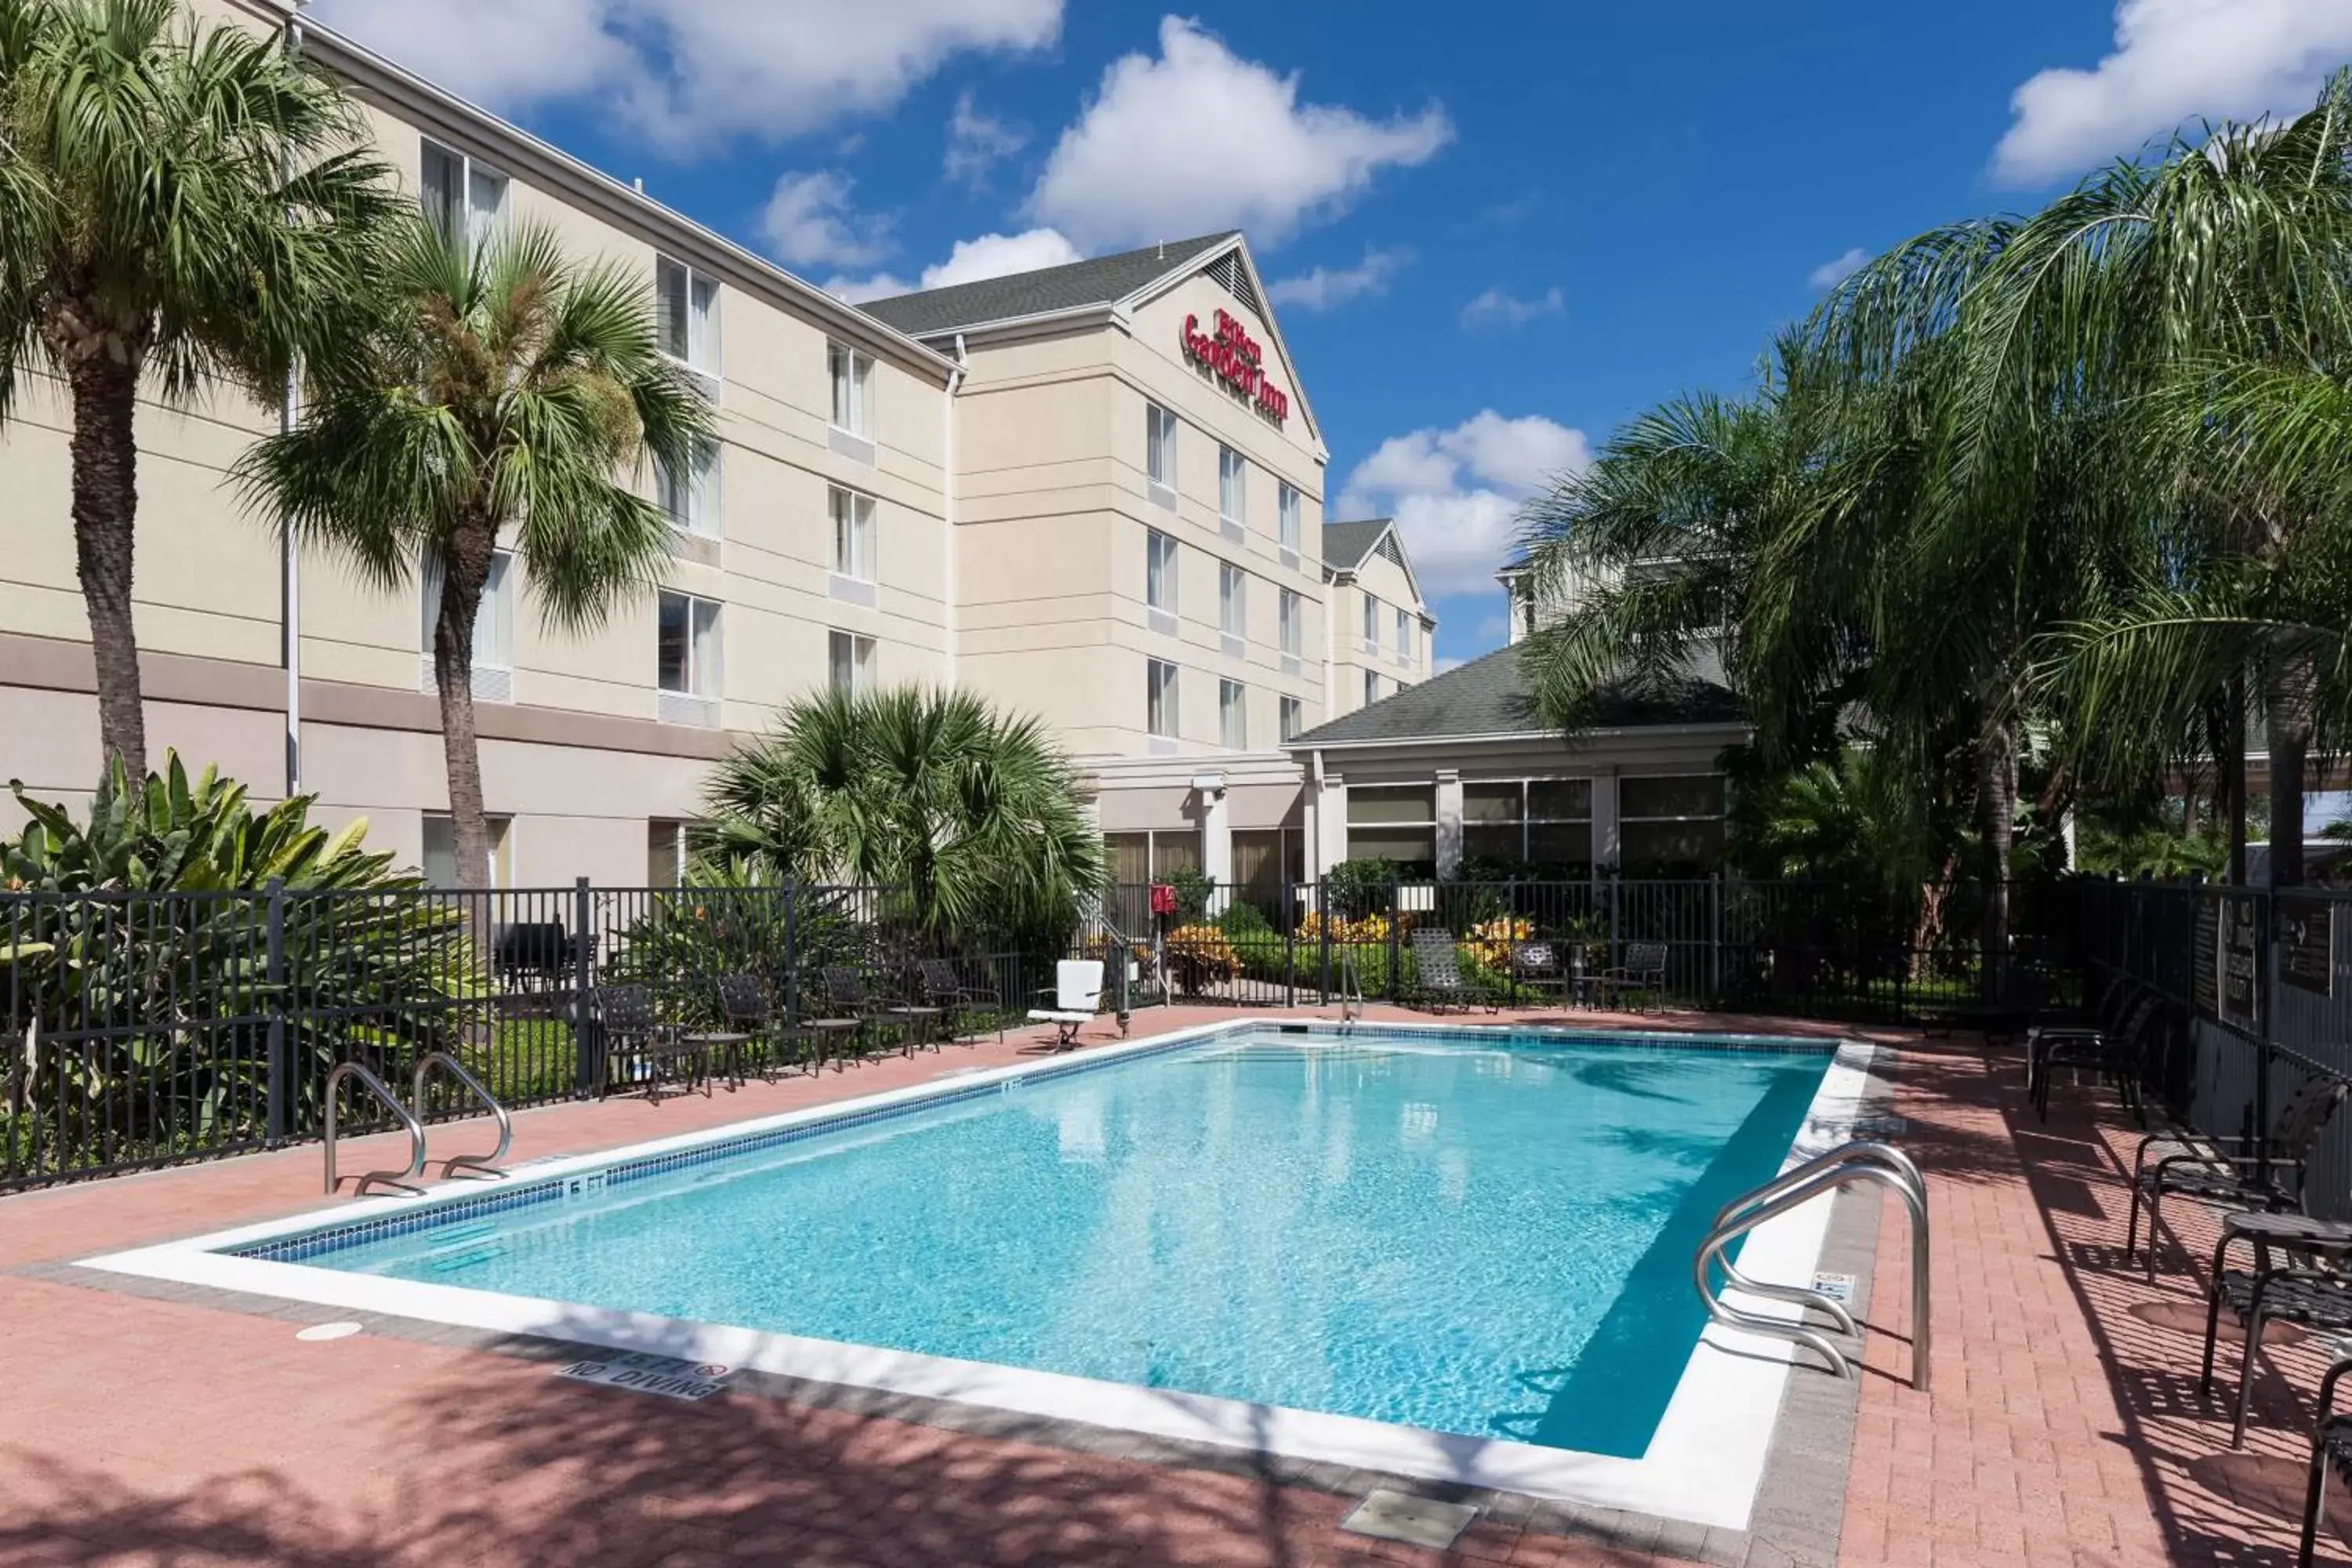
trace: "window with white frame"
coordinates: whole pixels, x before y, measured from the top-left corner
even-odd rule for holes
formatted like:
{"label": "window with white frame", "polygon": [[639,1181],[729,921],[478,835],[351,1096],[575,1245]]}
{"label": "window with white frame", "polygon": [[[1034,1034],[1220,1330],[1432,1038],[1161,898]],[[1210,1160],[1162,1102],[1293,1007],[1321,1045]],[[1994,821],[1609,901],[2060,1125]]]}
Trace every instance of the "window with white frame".
{"label": "window with white frame", "polygon": [[454,890],[469,882],[475,888],[503,889],[512,887],[512,818],[503,816],[485,816],[488,854],[481,877],[459,880],[454,818],[446,813],[428,812],[423,815],[422,870],[425,887],[437,890]]}
{"label": "window with white frame", "polygon": [[492,237],[505,215],[509,179],[465,154],[425,139],[422,141],[420,164],[420,201],[428,217],[443,234],[477,248]]}
{"label": "window with white frame", "polygon": [[1294,658],[1300,656],[1303,640],[1303,600],[1294,590],[1283,589],[1280,594],[1278,604],[1278,625],[1281,653]]}
{"label": "window with white frame", "polygon": [[1156,404],[1147,404],[1147,450],[1148,476],[1151,484],[1172,492],[1177,484],[1177,418],[1171,412]]}
{"label": "window with white frame", "polygon": [[865,584],[877,582],[877,544],[875,499],[842,487],[829,488],[829,509],[833,530],[833,573]]}
{"label": "window with white frame", "polygon": [[[514,567],[511,552],[497,551],[493,555],[474,619],[472,655],[472,685],[475,697],[482,700],[510,700],[513,662]],[[435,667],[436,632],[444,584],[444,573],[438,559],[427,556],[422,575],[422,685],[427,691],[437,687]]]}
{"label": "window with white frame", "polygon": [[701,451],[689,472],[680,473],[657,458],[655,466],[658,506],[670,525],[685,532],[713,539],[723,536],[720,478],[721,470],[721,448],[715,441]]}
{"label": "window with white frame", "polygon": [[1386,786],[1351,786],[1347,790],[1348,856],[1349,859],[1384,858],[1412,868],[1434,868],[1436,826],[1433,786],[1424,785]]}
{"label": "window with white frame", "polygon": [[1380,642],[1381,602],[1368,592],[1362,595],[1362,639],[1366,650],[1377,652]]}
{"label": "window with white frame", "polygon": [[831,689],[855,697],[871,689],[876,642],[872,637],[835,630],[829,633],[828,677]]}
{"label": "window with white frame", "polygon": [[1220,680],[1220,742],[1228,750],[1242,751],[1248,749],[1247,689],[1239,681]]}
{"label": "window with white frame", "polygon": [[1178,668],[1173,662],[1154,659],[1147,661],[1147,727],[1150,736],[1173,740],[1178,735]]}
{"label": "window with white frame", "polygon": [[1227,532],[1239,534],[1246,526],[1246,459],[1236,450],[1221,445],[1219,469],[1219,512],[1221,523]]}
{"label": "window with white frame", "polygon": [[1582,878],[1592,864],[1591,781],[1588,778],[1468,781],[1463,784],[1464,859],[1535,868]]}
{"label": "window with white frame", "polygon": [[1279,547],[1296,556],[1301,548],[1303,506],[1301,494],[1296,487],[1285,481],[1278,489],[1277,524]]}
{"label": "window with white frame", "polygon": [[1243,568],[1231,563],[1220,563],[1220,627],[1225,637],[1243,639],[1246,635],[1246,574]]}
{"label": "window with white frame", "polygon": [[1155,531],[1149,531],[1147,543],[1147,602],[1150,608],[1172,616],[1179,611],[1179,544],[1172,536]]}
{"label": "window with white frame", "polygon": [[1363,675],[1363,701],[1365,706],[1370,706],[1381,700],[1381,679],[1377,671],[1364,670]]}
{"label": "window with white frame", "polygon": [[1410,610],[1401,607],[1396,610],[1394,620],[1396,653],[1402,662],[1411,663],[1414,656],[1414,644],[1413,637],[1415,620]]}
{"label": "window with white frame", "polygon": [[662,352],[706,377],[716,378],[720,373],[717,324],[719,283],[713,279],[667,257],[658,257],[656,270],[658,346]]}
{"label": "window with white frame", "polygon": [[714,701],[720,696],[720,605],[716,602],[693,595],[664,591],[657,597],[657,688],[665,695]]}
{"label": "window with white frame", "polygon": [[1299,698],[1286,696],[1279,700],[1280,740],[1286,743],[1300,733],[1303,726],[1303,703]]}
{"label": "window with white frame", "polygon": [[1620,863],[1627,873],[1665,876],[1706,874],[1720,867],[1725,839],[1726,790],[1722,775],[1670,775],[1621,778],[1619,784]]}
{"label": "window with white frame", "polygon": [[874,437],[875,421],[876,371],[873,357],[837,342],[828,344],[828,364],[831,385],[831,425],[845,433],[870,442]]}

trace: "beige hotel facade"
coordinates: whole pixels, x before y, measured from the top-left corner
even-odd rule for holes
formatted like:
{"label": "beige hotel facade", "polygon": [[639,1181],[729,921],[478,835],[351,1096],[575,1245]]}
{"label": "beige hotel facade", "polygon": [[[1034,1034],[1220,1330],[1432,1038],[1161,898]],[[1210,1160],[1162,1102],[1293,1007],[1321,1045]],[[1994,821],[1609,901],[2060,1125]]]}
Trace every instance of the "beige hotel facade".
{"label": "beige hotel facade", "polygon": [[[1242,235],[1220,235],[856,307],[341,37],[303,23],[299,47],[364,104],[381,154],[427,205],[474,233],[512,220],[550,225],[574,255],[618,258],[655,283],[666,348],[700,374],[720,410],[721,446],[708,472],[648,478],[677,531],[668,584],[587,637],[542,629],[522,572],[500,569],[478,628],[477,710],[499,885],[668,881],[710,763],[769,726],[783,704],[826,685],[956,685],[1048,721],[1084,769],[1122,878],[1163,877],[1183,866],[1255,884],[1309,878],[1349,849],[1345,777],[1316,737],[1377,716],[1431,681],[1434,629],[1396,531],[1383,521],[1325,526],[1326,446]],[[332,558],[286,552],[273,521],[244,507],[226,475],[276,413],[224,395],[184,408],[142,404],[136,607],[154,758],[168,745],[248,783],[258,799],[312,793],[324,821],[370,820],[370,840],[442,879],[453,875],[423,584],[395,594],[365,587]],[[65,400],[36,378],[0,437],[0,768],[43,799],[84,796],[99,753],[93,672],[73,555]],[[196,0],[205,21],[296,26],[274,0]],[[1460,837],[1432,816],[1430,846],[1444,859]],[[1546,769],[1582,767],[1555,742]]]}

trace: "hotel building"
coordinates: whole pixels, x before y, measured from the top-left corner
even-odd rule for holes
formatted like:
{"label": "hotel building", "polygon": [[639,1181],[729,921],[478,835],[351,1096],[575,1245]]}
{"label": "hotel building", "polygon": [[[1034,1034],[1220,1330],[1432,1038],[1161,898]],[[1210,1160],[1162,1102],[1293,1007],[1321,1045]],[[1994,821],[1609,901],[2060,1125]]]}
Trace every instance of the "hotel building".
{"label": "hotel building", "polygon": [[[1249,883],[1301,879],[1358,848],[1346,776],[1412,791],[1425,748],[1394,733],[1400,703],[1426,691],[1444,710],[1451,676],[1430,679],[1434,627],[1392,524],[1324,521],[1326,445],[1243,236],[1234,232],[854,307],[568,154],[268,0],[198,0],[203,19],[300,29],[300,48],[363,104],[381,156],[428,207],[470,233],[520,220],[551,226],[573,256],[619,258],[654,284],[666,350],[698,374],[719,409],[720,446],[706,471],[648,481],[676,529],[668,582],[585,637],[542,629],[521,567],[499,568],[478,626],[476,698],[499,885],[670,880],[709,764],[767,728],[783,705],[825,685],[951,684],[1047,721],[1087,774],[1121,878],[1163,877],[1184,866]],[[333,558],[285,551],[273,521],[246,509],[226,475],[277,415],[226,392],[184,407],[142,404],[136,605],[153,759],[167,746],[249,783],[257,799],[310,792],[328,823],[368,817],[371,841],[444,880],[454,876],[424,584],[393,594],[362,585]],[[94,677],[68,524],[70,417],[58,389],[33,375],[0,439],[0,721],[8,771],[42,799],[81,797],[99,757]],[[1453,859],[1462,832],[1454,784],[1429,777],[1429,858]],[[1536,737],[1508,759],[1520,774],[1567,766],[1559,742]],[[1674,766],[1701,765],[1696,743],[1673,753]]]}

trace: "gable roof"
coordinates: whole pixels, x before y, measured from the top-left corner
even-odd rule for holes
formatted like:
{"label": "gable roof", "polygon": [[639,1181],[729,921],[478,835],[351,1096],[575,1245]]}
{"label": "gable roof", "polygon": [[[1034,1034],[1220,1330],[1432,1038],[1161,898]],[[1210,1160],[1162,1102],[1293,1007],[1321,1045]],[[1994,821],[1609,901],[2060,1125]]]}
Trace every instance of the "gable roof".
{"label": "gable roof", "polygon": [[1351,571],[1357,568],[1391,525],[1391,520],[1384,518],[1360,521],[1326,521],[1322,531],[1323,560],[1326,567],[1334,571]]}
{"label": "gable roof", "polygon": [[1077,262],[911,293],[866,303],[860,308],[889,326],[919,338],[1006,321],[1119,303],[1171,273],[1183,270],[1201,255],[1234,238],[1238,231],[1226,231]]}
{"label": "gable roof", "polygon": [[[1521,645],[1508,646],[1295,737],[1286,747],[1294,752],[1331,745],[1361,745],[1488,736],[1557,736],[1560,731],[1538,714],[1522,669]],[[1745,717],[1732,692],[1716,682],[1694,679],[1660,694],[1616,694],[1602,700],[1593,728],[1620,729],[1655,725],[1738,724]]]}

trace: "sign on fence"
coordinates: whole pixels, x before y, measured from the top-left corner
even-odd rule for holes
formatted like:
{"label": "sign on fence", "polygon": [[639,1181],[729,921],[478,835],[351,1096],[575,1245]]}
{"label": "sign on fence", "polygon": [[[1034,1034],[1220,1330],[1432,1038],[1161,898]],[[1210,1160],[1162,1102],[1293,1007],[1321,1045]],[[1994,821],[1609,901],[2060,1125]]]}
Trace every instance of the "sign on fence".
{"label": "sign on fence", "polygon": [[2281,893],[2275,904],[2279,925],[2280,974],[2284,984],[2325,996],[2332,995],[2334,966],[2334,920],[2336,901],[2328,899]]}
{"label": "sign on fence", "polygon": [[2196,1012],[2204,1017],[2218,1018],[2220,1015],[2221,937],[2220,900],[2212,897],[2200,897],[2196,901],[2191,982],[2192,1003]]}
{"label": "sign on fence", "polygon": [[2222,900],[2221,942],[2221,1009],[2224,1021],[2258,1032],[2263,1023],[2266,968],[2262,945],[2260,910],[2256,899],[2229,896]]}

